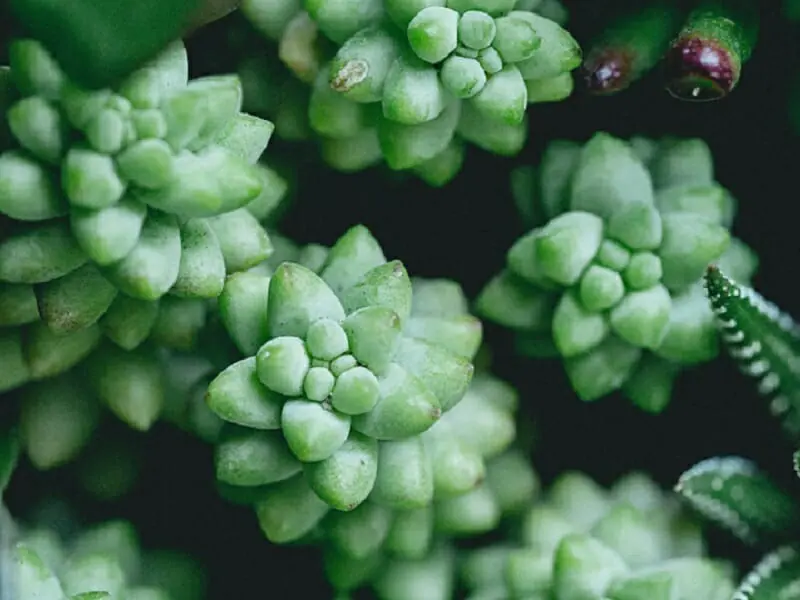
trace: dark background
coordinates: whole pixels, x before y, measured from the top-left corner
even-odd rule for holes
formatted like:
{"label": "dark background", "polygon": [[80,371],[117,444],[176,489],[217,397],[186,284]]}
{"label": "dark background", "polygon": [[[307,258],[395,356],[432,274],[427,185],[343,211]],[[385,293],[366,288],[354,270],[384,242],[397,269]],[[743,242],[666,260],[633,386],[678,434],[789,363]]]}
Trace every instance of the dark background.
{"label": "dark background", "polygon": [[[414,180],[394,177],[381,168],[353,175],[336,174],[318,165],[312,151],[272,141],[266,155],[293,155],[301,180],[295,201],[280,230],[297,241],[330,244],[353,223],[367,224],[391,258],[401,258],[414,276],[453,278],[461,283],[472,298],[502,265],[506,250],[522,232],[507,188],[510,167],[536,162],[547,142],[561,138],[584,141],[599,129],[624,138],[633,135],[703,137],[714,151],[718,180],[731,189],[740,202],[734,232],[758,252],[762,261],[754,285],[787,311],[800,315],[800,286],[796,284],[798,248],[797,212],[800,139],[789,125],[788,90],[800,76],[797,28],[781,17],[778,2],[764,1],[760,41],[751,60],[746,64],[739,88],[726,100],[705,104],[680,103],[663,91],[658,70],[616,97],[594,98],[577,93],[565,103],[532,107],[530,142],[517,159],[501,159],[471,148],[461,176],[441,191]],[[512,355],[506,333],[487,325],[486,339],[493,349],[495,373],[519,387],[524,415],[539,424],[533,461],[545,484],[564,469],[582,469],[606,485],[631,468],[646,469],[665,486],[672,486],[682,471],[701,459],[722,453],[751,457],[797,493],[791,460],[792,447],[768,415],[766,404],[726,358],[685,373],[676,384],[672,405],[660,417],[647,416],[616,395],[588,405],[574,397],[561,370],[546,362],[535,363]],[[211,582],[210,599],[244,598],[255,591],[275,599],[300,594],[310,598],[328,598],[314,554],[302,549],[272,547],[263,539],[251,510],[224,503],[213,490],[211,449],[161,424],[139,441],[144,449],[142,477],[131,495],[114,504],[96,503],[82,495],[69,470],[39,475],[26,466],[16,475],[8,498],[12,511],[21,515],[34,499],[57,489],[78,500],[84,517],[94,520],[121,515],[138,523],[145,545],[188,547],[207,563]],[[573,14],[569,28],[582,43],[589,39],[606,3],[597,0],[566,0]],[[757,557],[723,535],[714,535],[714,549],[748,564]],[[202,57],[220,58],[226,51],[224,39],[210,45],[207,31],[202,43],[189,46]],[[137,436],[119,426],[120,435]]]}

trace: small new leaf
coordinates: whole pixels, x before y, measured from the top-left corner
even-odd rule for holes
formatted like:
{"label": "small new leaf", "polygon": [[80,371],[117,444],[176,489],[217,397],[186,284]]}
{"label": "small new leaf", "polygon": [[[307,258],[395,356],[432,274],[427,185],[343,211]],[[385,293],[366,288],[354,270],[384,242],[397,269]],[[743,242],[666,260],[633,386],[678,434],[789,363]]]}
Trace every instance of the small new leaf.
{"label": "small new leaf", "polygon": [[800,553],[797,547],[791,546],[784,546],[770,553],[763,558],[744,579],[736,591],[731,600],[771,600],[784,599],[789,600],[800,597]]}
{"label": "small new leaf", "polygon": [[800,326],[788,315],[749,287],[735,283],[713,265],[708,267],[704,281],[708,297],[729,354],[737,363],[742,372],[756,380],[759,393],[771,399],[770,410],[773,415],[780,418],[786,430],[793,436],[800,436]]}
{"label": "small new leaf", "polygon": [[800,529],[800,509],[797,502],[778,487],[749,460],[732,456],[707,459],[697,464],[683,474],[674,489],[691,507],[708,519],[723,527],[748,544],[783,541],[796,535]]}

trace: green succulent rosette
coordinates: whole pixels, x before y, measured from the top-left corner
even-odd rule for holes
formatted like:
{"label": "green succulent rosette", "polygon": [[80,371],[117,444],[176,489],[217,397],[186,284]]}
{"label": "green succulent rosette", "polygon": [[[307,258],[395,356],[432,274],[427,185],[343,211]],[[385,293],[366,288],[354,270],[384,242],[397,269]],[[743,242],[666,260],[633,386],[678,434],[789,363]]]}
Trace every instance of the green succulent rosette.
{"label": "green succulent rosette", "polygon": [[[328,252],[317,245],[303,251],[305,264],[284,261],[271,274],[250,272],[231,276],[219,301],[222,320],[244,358],[229,366],[209,384],[206,398],[209,408],[226,422],[216,446],[215,467],[221,491],[231,500],[253,506],[266,538],[275,543],[326,541],[342,555],[365,559],[384,548],[392,521],[402,514],[416,520],[421,542],[431,539],[434,529],[465,534],[494,528],[502,512],[485,484],[489,461],[507,449],[515,437],[516,394],[505,384],[482,373],[473,378],[473,360],[481,341],[481,323],[467,312],[467,302],[458,284],[443,280],[410,280],[401,262],[387,261],[380,247],[366,228],[357,225],[341,237]],[[483,514],[469,510],[468,506],[485,507]]]}
{"label": "green succulent rosette", "polygon": [[[369,586],[381,597],[391,597],[392,580],[425,558],[440,567],[448,563],[447,540],[483,534],[496,528],[503,518],[525,509],[538,490],[538,480],[522,450],[515,448],[517,395],[511,387],[485,372],[477,372],[457,401],[437,418],[419,424],[407,405],[400,388],[393,397],[383,395],[369,412],[353,416],[346,440],[327,458],[306,460],[294,453],[284,420],[286,405],[294,398],[266,396],[258,372],[258,354],[263,351],[265,334],[254,340],[254,315],[262,319],[273,308],[273,282],[283,266],[232,276],[220,302],[222,320],[243,355],[252,355],[226,369],[208,388],[208,405],[227,422],[217,440],[215,463],[220,492],[232,502],[253,506],[266,538],[275,543],[314,543],[323,547],[325,573],[338,594],[345,594]],[[452,281],[412,279],[411,309],[400,334],[466,360],[474,356],[482,338],[479,322],[468,313],[468,303],[460,287]],[[344,269],[344,257],[353,262],[380,248],[365,228],[355,226],[330,249],[314,245],[284,254],[305,266],[333,288],[331,269]],[[255,348],[256,364],[249,369],[248,393],[234,387],[233,370],[244,361],[250,361]],[[329,405],[328,412],[336,414],[336,382],[323,400],[310,400],[306,394],[301,402]],[[353,270],[350,281],[367,280],[374,269],[389,269],[382,257],[365,275],[362,267]],[[261,403],[248,400],[247,412],[243,400],[258,389]],[[398,404],[391,412],[378,412],[389,400]],[[340,288],[338,298],[348,298],[347,288]],[[378,331],[371,331],[372,339],[382,339]],[[432,368],[441,360],[431,355]],[[382,384],[388,377],[377,376]]]}
{"label": "green succulent rosette", "polygon": [[[444,185],[458,173],[463,162],[465,142],[496,154],[513,156],[521,150],[527,137],[527,104],[561,101],[573,93],[572,71],[581,64],[581,52],[576,40],[559,24],[537,12],[539,2],[508,0],[380,0],[358,1],[309,0],[305,2],[254,0],[243,3],[242,11],[265,36],[278,41],[278,57],[301,80],[312,86],[308,100],[308,124],[319,139],[322,155],[333,167],[352,172],[381,162],[396,170],[411,170],[432,185]],[[544,2],[546,13],[561,20],[566,15]]]}
{"label": "green succulent rosette", "polygon": [[84,90],[66,78],[55,61],[38,42],[18,38],[10,47],[11,67],[0,72],[0,93],[9,133],[0,161],[0,355],[6,367],[0,381],[0,391],[60,375],[80,362],[106,338],[116,347],[106,359],[119,362],[120,352],[139,351],[148,338],[161,345],[190,347],[195,324],[204,322],[209,300],[221,294],[226,275],[258,265],[272,253],[271,241],[259,221],[269,212],[285,189],[285,184],[256,163],[271,137],[273,124],[240,111],[242,94],[238,77],[225,75],[188,80],[188,61],[183,45],[175,42],[157,59],[132,74],[114,89]]}
{"label": "green succulent rosette", "polygon": [[[542,500],[529,508],[512,538],[498,544],[466,551],[459,564],[460,578],[469,600],[509,600],[513,598],[575,600],[730,600],[735,589],[735,573],[731,565],[707,557],[702,532],[697,522],[680,511],[675,497],[666,494],[644,473],[631,473],[618,480],[610,490],[603,489],[588,477],[578,472],[566,472],[558,477]],[[430,595],[431,600],[451,597]],[[399,600],[410,595],[393,597]]]}
{"label": "green succulent rosette", "polygon": [[669,404],[674,379],[684,368],[712,360],[720,351],[713,311],[708,307],[701,279],[708,264],[714,261],[741,281],[748,281],[758,266],[755,253],[728,232],[736,209],[732,196],[714,180],[712,157],[706,144],[699,139],[654,141],[636,138],[629,143],[600,132],[584,145],[560,141],[549,146],[538,169],[524,168],[514,173],[513,192],[529,231],[508,250],[505,268],[486,285],[476,301],[477,314],[514,331],[520,352],[535,357],[561,357],[574,390],[581,399],[591,402],[619,389],[643,410],[658,413]]}
{"label": "green succulent rosette", "polygon": [[115,520],[105,522],[82,530],[66,541],[55,528],[40,526],[21,531],[11,550],[11,585],[14,592],[12,598],[46,600],[95,600],[125,598],[129,600],[202,600],[205,596],[205,574],[198,564],[185,555],[169,551],[143,551],[136,530],[129,521]]}
{"label": "green succulent rosette", "polygon": [[[252,284],[260,284],[269,278],[282,263],[289,261],[299,264],[316,272],[324,262],[329,249],[316,244],[300,246],[275,231],[269,231],[274,250],[269,259],[246,271],[228,276],[224,289],[196,337],[197,345],[190,351],[159,348],[159,362],[164,366],[162,382],[164,401],[160,414],[161,419],[210,444],[218,442],[226,421],[213,412],[206,402],[206,393],[211,382],[223,370],[251,354],[249,338],[260,333],[249,333],[227,318],[248,306],[241,304],[256,289]],[[259,308],[257,304],[250,307],[255,310]]]}

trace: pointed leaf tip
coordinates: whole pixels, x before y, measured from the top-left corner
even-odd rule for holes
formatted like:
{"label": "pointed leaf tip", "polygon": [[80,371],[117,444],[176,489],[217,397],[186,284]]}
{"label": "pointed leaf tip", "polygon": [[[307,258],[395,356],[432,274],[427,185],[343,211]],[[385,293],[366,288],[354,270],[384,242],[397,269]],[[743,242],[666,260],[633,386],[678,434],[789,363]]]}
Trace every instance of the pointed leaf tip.
{"label": "pointed leaf tip", "polygon": [[770,410],[773,415],[781,419],[785,428],[794,435],[800,433],[800,411],[794,400],[800,393],[800,326],[788,315],[748,286],[740,285],[724,274],[719,268],[713,265],[706,270],[704,284],[711,308],[714,313],[721,335],[729,354],[736,362],[744,374],[757,380],[757,388],[759,393],[771,399]]}
{"label": "pointed leaf tip", "polygon": [[745,542],[752,544],[764,541],[781,541],[800,531],[800,511],[793,499],[777,486],[751,461],[733,456],[709,458],[698,463],[682,475],[674,489],[696,512],[726,529]]}

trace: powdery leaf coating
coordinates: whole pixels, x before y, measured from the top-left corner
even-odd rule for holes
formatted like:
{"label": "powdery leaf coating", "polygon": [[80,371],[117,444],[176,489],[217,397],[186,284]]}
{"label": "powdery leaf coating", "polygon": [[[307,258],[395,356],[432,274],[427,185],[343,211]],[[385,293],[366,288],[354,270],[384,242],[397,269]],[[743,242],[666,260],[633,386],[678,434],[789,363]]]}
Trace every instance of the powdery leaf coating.
{"label": "powdery leaf coating", "polygon": [[638,407],[653,413],[664,411],[670,399],[674,380],[685,366],[712,360],[719,353],[713,314],[703,302],[701,282],[703,271],[710,262],[719,261],[748,281],[757,265],[753,252],[729,233],[732,212],[730,195],[713,181],[713,167],[707,146],[700,140],[668,140],[658,143],[637,138],[628,143],[601,131],[582,146],[573,142],[554,142],[546,151],[538,169],[520,168],[512,179],[512,194],[529,230],[508,249],[505,269],[489,281],[475,303],[480,314],[515,331],[518,349],[532,358],[561,356],[574,389],[583,400],[593,400],[619,389]]}

